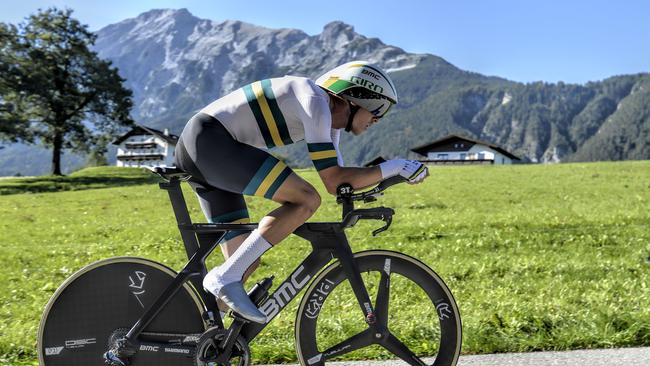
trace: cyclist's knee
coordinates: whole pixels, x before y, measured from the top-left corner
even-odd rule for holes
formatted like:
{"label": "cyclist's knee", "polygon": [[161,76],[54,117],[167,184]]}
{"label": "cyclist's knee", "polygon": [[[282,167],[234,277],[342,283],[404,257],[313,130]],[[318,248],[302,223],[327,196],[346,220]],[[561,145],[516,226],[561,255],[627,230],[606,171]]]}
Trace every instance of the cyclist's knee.
{"label": "cyclist's knee", "polygon": [[306,184],[302,189],[301,195],[301,199],[297,203],[305,212],[310,218],[321,205],[321,197],[320,195],[313,186]]}
{"label": "cyclist's knee", "polygon": [[291,174],[284,184],[281,187],[273,198],[276,202],[294,204],[311,216],[319,207],[321,203],[321,196],[313,186],[295,174]]}

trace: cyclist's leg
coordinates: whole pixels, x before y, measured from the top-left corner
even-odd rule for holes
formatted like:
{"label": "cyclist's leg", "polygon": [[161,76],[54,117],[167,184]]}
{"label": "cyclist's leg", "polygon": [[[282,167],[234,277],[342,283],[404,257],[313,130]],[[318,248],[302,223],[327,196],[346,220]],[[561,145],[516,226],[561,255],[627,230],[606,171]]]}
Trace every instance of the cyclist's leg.
{"label": "cyclist's leg", "polygon": [[[320,202],[319,197],[314,205],[314,199],[308,200],[298,194],[287,194],[288,187],[312,193],[312,197],[318,197],[314,189],[295,175],[285,164],[265,151],[235,141],[225,128],[215,118],[199,113],[186,126],[177,145],[177,165],[189,172],[197,179],[219,189],[233,193],[260,196],[273,200],[279,190],[276,200],[280,200],[282,207],[273,211],[268,217],[262,220],[261,228],[252,232],[235,252],[220,266],[209,272],[203,283],[205,288],[223,300],[232,308],[248,319],[258,322],[264,322],[265,317],[248,298],[240,282],[245,272],[268,249],[286,236],[311,215]],[[271,236],[271,240],[266,239],[263,233]],[[293,220],[287,224],[288,218]]]}
{"label": "cyclist's leg", "polygon": [[[242,224],[250,222],[250,218],[243,195],[226,191],[195,180],[190,180],[189,183],[196,194],[203,213],[209,223],[225,223]],[[220,245],[220,247],[225,259],[228,259],[237,249],[248,236],[249,232],[243,231],[229,231],[224,237]],[[244,275],[242,282],[245,283],[251,273],[255,271],[259,264],[259,260],[254,262]]]}
{"label": "cyclist's leg", "polygon": [[262,234],[267,240],[275,245],[283,240],[311,217],[319,207],[321,202],[321,197],[314,187],[296,174],[292,172],[280,186],[272,197],[273,201],[281,203],[280,207],[274,210],[261,219],[259,223],[259,229]]}
{"label": "cyclist's leg", "polygon": [[320,205],[320,196],[314,187],[296,174],[282,162],[265,151],[237,142],[217,120],[205,114],[197,114],[186,126],[177,147],[176,157],[181,167],[209,185],[230,192],[265,197],[283,205],[260,220],[259,232],[272,245],[279,243],[310,217]]}

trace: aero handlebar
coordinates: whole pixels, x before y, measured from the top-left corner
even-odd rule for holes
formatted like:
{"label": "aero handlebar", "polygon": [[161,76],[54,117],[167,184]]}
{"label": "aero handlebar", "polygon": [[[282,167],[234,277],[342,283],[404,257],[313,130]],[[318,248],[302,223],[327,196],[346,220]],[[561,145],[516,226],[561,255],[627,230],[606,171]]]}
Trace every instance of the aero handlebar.
{"label": "aero handlebar", "polygon": [[373,236],[388,229],[392,221],[393,209],[384,207],[380,207],[367,209],[354,209],[354,201],[372,202],[376,201],[377,197],[381,196],[386,189],[396,184],[402,183],[408,180],[401,176],[393,176],[381,182],[373,188],[367,191],[358,193],[354,193],[352,186],[348,183],[340,185],[337,189],[337,203],[343,204],[343,218],[342,225],[346,228],[354,226],[360,219],[373,219],[385,221],[385,226],[373,231]]}

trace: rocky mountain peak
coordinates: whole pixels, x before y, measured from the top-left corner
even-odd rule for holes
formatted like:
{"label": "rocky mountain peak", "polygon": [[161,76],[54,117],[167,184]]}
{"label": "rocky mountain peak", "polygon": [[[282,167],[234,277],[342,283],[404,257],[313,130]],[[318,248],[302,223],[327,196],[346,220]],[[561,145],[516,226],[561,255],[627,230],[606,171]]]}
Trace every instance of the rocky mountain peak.
{"label": "rocky mountain peak", "polygon": [[339,36],[344,35],[350,38],[352,38],[359,35],[355,31],[353,26],[348,24],[341,21],[332,21],[324,26],[321,35],[320,33],[320,38],[324,39],[327,38],[334,38]]}
{"label": "rocky mountain peak", "polygon": [[367,38],[355,32],[354,27],[341,21],[334,21],[325,25],[322,32],[318,37],[319,40],[325,47],[333,49],[339,49],[347,45],[356,39],[364,40]]}
{"label": "rocky mountain peak", "polygon": [[139,19],[143,21],[154,21],[161,18],[183,18],[194,17],[185,7],[180,9],[152,9],[137,16],[135,19]]}
{"label": "rocky mountain peak", "polygon": [[339,64],[358,59],[365,59],[390,69],[417,64],[422,57],[409,54],[396,47],[388,46],[375,38],[368,38],[355,32],[354,27],[341,21],[334,21],[325,25],[322,34],[311,36],[297,29],[271,29],[235,20],[228,20],[220,22],[197,18],[186,9],[155,9],[99,30],[96,48],[101,57],[112,60],[133,91],[136,104],[134,111],[136,119],[151,119],[168,111],[168,106],[178,102],[178,98],[187,98],[186,107],[188,113],[243,84],[257,79],[288,74],[315,77]]}

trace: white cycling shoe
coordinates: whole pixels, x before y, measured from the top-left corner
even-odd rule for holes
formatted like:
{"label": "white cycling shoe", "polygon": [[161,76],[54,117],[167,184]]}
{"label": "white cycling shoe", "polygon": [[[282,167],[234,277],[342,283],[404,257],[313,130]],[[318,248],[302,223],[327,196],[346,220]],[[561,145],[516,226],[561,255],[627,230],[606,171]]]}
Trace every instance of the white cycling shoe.
{"label": "white cycling shoe", "polygon": [[242,317],[250,321],[263,324],[266,323],[266,315],[261,312],[250,299],[241,282],[237,281],[223,286],[219,289],[217,294],[212,293],[221,300],[236,313]]}

